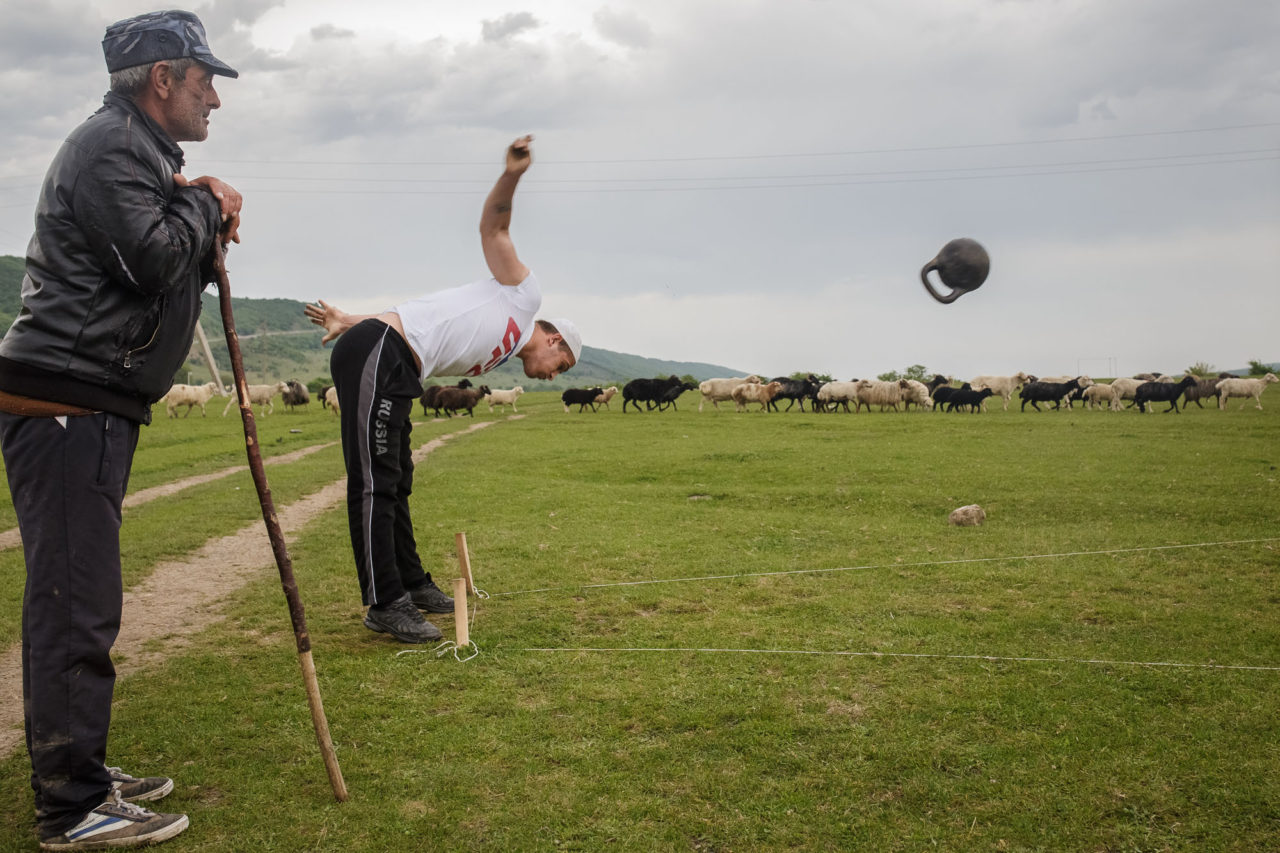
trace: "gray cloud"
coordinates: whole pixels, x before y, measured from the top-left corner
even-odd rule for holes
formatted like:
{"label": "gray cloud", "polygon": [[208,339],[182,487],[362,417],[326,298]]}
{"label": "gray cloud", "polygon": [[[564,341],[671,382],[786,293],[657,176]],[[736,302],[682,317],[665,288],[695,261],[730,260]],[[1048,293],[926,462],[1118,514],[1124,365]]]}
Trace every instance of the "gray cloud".
{"label": "gray cloud", "polygon": [[520,33],[535,29],[540,26],[538,19],[531,12],[517,12],[507,14],[496,20],[485,19],[482,23],[482,36],[485,42],[499,42],[507,40]]}
{"label": "gray cloud", "polygon": [[649,24],[637,13],[627,10],[620,11],[604,6],[593,15],[593,23],[597,31],[608,40],[628,48],[646,48],[653,42],[654,34]]}
{"label": "gray cloud", "polygon": [[[187,147],[194,168],[228,179],[246,193],[245,244],[235,247],[237,280],[245,295],[368,301],[365,310],[484,273],[474,235],[479,205],[511,137],[535,131],[535,166],[522,185],[514,227],[518,246],[544,282],[547,313],[577,317],[589,343],[648,355],[709,361],[771,372],[814,368],[848,377],[923,363],[946,372],[1071,372],[1078,358],[1119,357],[1121,370],[1177,370],[1198,359],[1231,368],[1265,354],[1280,301],[1270,284],[1280,260],[1280,170],[1273,161],[1197,165],[1185,155],[1276,147],[1277,128],[1138,136],[1270,121],[1280,113],[1280,74],[1272,58],[1280,29],[1275,12],[1247,0],[1056,4],[919,1],[840,4],[713,0],[703,3],[615,1],[571,27],[524,12],[485,22],[471,38],[446,38],[429,31],[377,43],[355,25],[305,19],[289,48],[268,50],[253,40],[253,22],[280,3],[244,2],[201,9],[215,52],[243,72],[239,80],[218,82],[223,99],[206,143]],[[0,175],[39,173],[67,131],[96,106],[106,85],[91,8],[72,38],[41,24],[42,4],[25,3],[21,37],[0,33],[1,68],[0,114],[10,135]],[[919,266],[956,235],[979,238],[993,254],[993,277],[983,289],[945,308],[928,301],[918,281]],[[0,251],[20,253],[29,234],[30,211],[0,176]],[[1208,282],[1216,299],[1251,305],[1248,315],[1216,329],[1198,308]],[[1135,336],[1133,318],[1142,315],[1155,327],[1196,329],[1195,335]],[[318,218],[341,239],[322,239],[301,224]]]}
{"label": "gray cloud", "polygon": [[331,24],[321,24],[311,29],[310,34],[313,39],[318,41],[328,39],[351,39],[355,38],[356,34],[354,30],[343,28],[339,28]]}
{"label": "gray cloud", "polygon": [[[86,4],[77,4],[74,9],[58,8],[46,0],[19,0],[6,4],[0,34],[0,66],[8,70],[21,69],[69,74],[82,73],[91,66],[103,67],[101,40],[107,22]],[[58,21],[58,26],[49,26],[52,20]]]}

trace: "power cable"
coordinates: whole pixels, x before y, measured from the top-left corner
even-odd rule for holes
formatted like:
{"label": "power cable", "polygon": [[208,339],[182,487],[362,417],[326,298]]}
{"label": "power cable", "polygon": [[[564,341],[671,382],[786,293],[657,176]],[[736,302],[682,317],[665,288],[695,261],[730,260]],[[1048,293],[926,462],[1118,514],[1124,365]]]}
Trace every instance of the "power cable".
{"label": "power cable", "polygon": [[[909,153],[1039,145],[1185,135],[1280,127],[1280,121],[1262,123],[1104,135],[1054,138],[1047,139],[930,146],[906,146],[829,152],[789,153],[773,153],[749,155],[714,155],[649,158],[538,160],[542,165],[597,164],[621,164],[800,158],[848,156],[895,153]],[[209,163],[257,164],[380,166],[494,166],[494,160],[474,161],[373,161],[303,160],[287,161],[251,159],[210,159]]]}
{"label": "power cable", "polygon": [[[1110,167],[1027,172],[1018,174],[961,175],[912,178],[890,178],[882,180],[827,181],[822,183],[787,183],[690,187],[605,187],[572,189],[568,188],[538,189],[534,185],[521,191],[525,194],[559,194],[665,192],[687,192],[811,188],[967,181],[1114,172],[1134,172],[1155,169],[1184,168],[1274,161],[1280,159],[1280,153],[1270,156],[1219,160],[1196,163],[1167,163]],[[460,190],[296,189],[254,189],[257,194],[393,195],[476,195],[476,190]]]}

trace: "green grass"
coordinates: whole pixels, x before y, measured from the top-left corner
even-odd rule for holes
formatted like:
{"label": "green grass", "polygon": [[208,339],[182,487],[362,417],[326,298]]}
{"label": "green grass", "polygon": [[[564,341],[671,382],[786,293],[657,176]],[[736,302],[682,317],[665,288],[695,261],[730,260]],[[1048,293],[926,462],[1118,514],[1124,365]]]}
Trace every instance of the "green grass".
{"label": "green grass", "polygon": [[[1130,413],[771,415],[699,412],[691,393],[678,412],[565,414],[551,393],[520,399],[523,418],[452,440],[418,468],[413,505],[424,564],[443,582],[457,575],[452,533],[466,530],[477,582],[493,596],[480,604],[471,633],[482,653],[466,663],[405,650],[363,628],[341,509],[315,519],[291,551],[308,614],[326,707],[352,801],[335,804],[317,754],[279,585],[267,579],[240,590],[223,621],[165,666],[118,684],[110,760],[138,773],[169,772],[178,784],[165,806],[190,813],[193,827],[171,845],[186,850],[996,850],[1267,850],[1280,838],[1280,671],[1132,666],[1126,661],[1280,667],[1279,542],[1163,550],[1150,547],[1277,537],[1280,410],[1192,410],[1181,417]],[[247,479],[193,488],[176,501],[126,511],[126,580],[135,583],[155,561],[247,524],[259,512]],[[145,429],[134,486],[239,463],[244,453],[234,416],[220,424],[178,420]],[[4,762],[0,850],[33,848],[26,755]],[[333,448],[267,472],[280,505],[340,477],[341,453]],[[265,447],[336,439],[332,416],[321,412],[258,420]],[[0,554],[1,637],[15,636],[21,560]],[[967,502],[982,504],[989,518],[981,528],[948,527],[946,513]],[[813,651],[814,655],[737,651],[572,651],[589,648]],[[459,428],[457,419],[416,429],[417,441]]]}

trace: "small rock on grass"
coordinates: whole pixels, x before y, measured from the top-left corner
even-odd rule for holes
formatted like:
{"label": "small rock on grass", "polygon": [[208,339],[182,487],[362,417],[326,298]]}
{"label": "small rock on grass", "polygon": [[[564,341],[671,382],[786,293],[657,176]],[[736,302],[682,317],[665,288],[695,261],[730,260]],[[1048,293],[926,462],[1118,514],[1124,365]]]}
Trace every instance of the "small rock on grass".
{"label": "small rock on grass", "polygon": [[960,526],[977,526],[984,523],[986,516],[985,512],[979,505],[974,504],[960,507],[952,511],[948,520],[951,525]]}

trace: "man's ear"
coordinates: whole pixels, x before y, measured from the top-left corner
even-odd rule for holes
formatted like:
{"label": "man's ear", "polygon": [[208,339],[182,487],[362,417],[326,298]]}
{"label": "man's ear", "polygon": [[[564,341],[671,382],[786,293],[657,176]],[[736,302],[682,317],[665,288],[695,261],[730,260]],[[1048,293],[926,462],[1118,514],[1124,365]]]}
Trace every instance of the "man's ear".
{"label": "man's ear", "polygon": [[160,99],[167,99],[173,90],[176,81],[168,62],[156,62],[151,66],[148,77],[149,84],[155,96]]}

